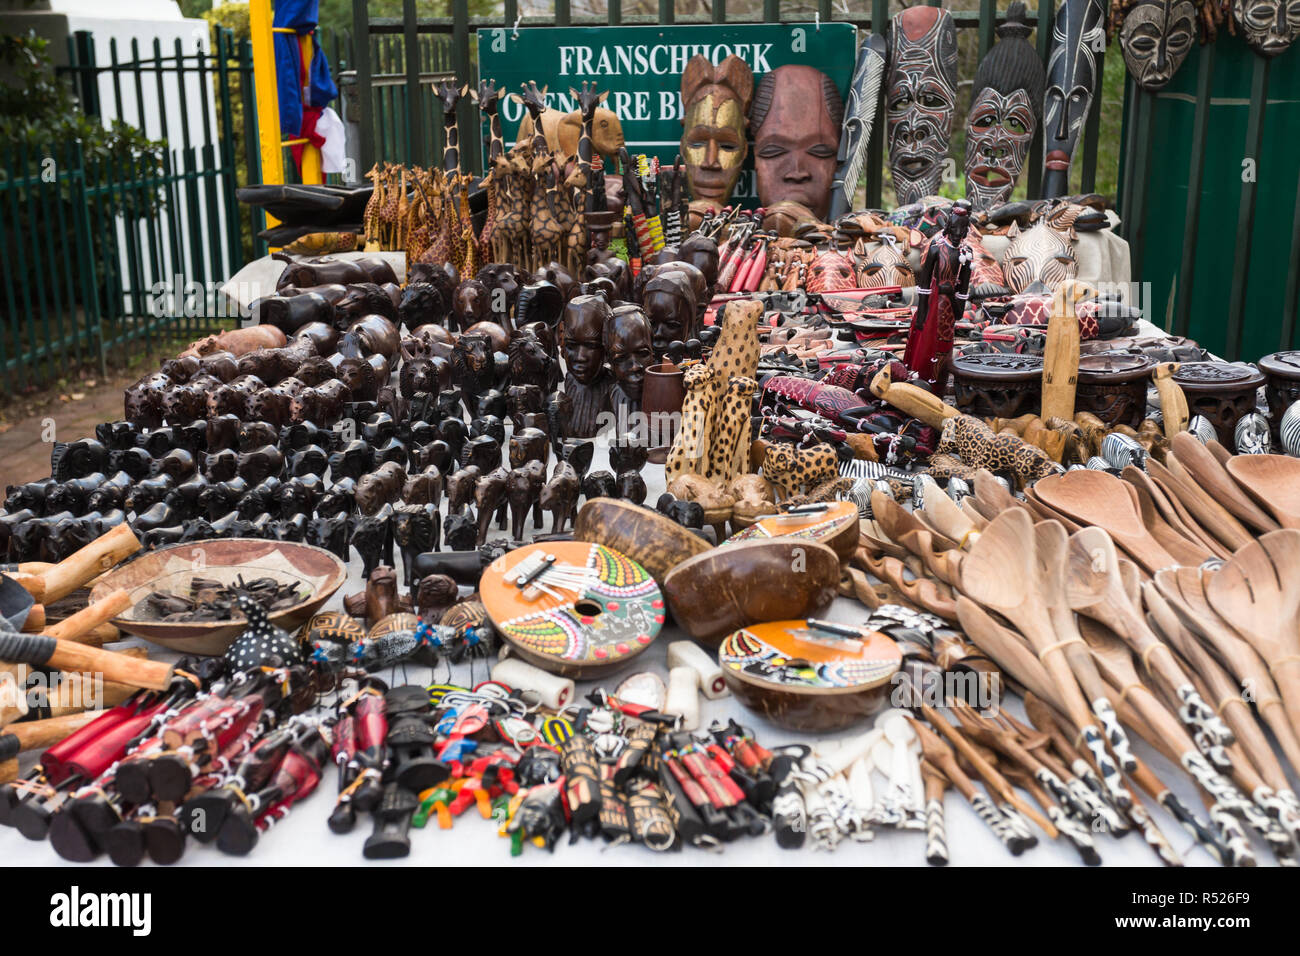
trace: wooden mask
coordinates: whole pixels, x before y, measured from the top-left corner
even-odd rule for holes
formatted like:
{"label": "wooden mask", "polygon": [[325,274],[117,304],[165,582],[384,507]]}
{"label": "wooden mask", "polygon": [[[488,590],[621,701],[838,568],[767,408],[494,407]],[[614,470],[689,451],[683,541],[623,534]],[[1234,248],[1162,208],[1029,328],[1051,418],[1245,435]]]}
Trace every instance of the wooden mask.
{"label": "wooden mask", "polygon": [[999,41],[982,61],[975,75],[966,130],[966,196],[975,210],[988,209],[1009,200],[1019,178],[1037,123],[1045,85],[1045,73],[1038,55],[1027,39],[1031,29],[1024,22],[1025,6],[1017,1],[1007,9],[1007,22],[998,28]]}
{"label": "wooden mask", "polygon": [[824,220],[828,215],[844,114],[843,101],[833,82],[824,73],[806,65],[785,65],[769,73],[760,81],[750,114],[750,123],[755,141],[755,171],[760,204],[769,209],[781,202],[795,202],[811,210],[818,219]]}
{"label": "wooden mask", "polygon": [[693,199],[705,201],[719,207],[727,203],[748,152],[746,118],[753,95],[754,84],[752,72],[746,61],[732,54],[715,67],[704,55],[697,55],[688,62],[681,81],[681,91],[684,108],[683,133],[680,144]]}
{"label": "wooden mask", "polygon": [[1300,34],[1300,2],[1296,0],[1232,0],[1232,16],[1248,44],[1261,56],[1271,58],[1286,50]]}
{"label": "wooden mask", "polygon": [[941,8],[924,6],[907,9],[892,18],[889,29],[889,71],[887,87],[887,126],[890,166],[898,205],[905,205],[938,193],[952,129],[957,77],[957,42],[955,26],[951,16]]}
{"label": "wooden mask", "polygon": [[1140,0],[1128,9],[1123,19],[1119,35],[1121,47],[1128,71],[1139,85],[1148,90],[1158,90],[1166,85],[1190,53],[1198,28],[1197,10],[1192,0]]}
{"label": "wooden mask", "polygon": [[1048,199],[1068,193],[1068,174],[1073,153],[1090,108],[1096,85],[1097,54],[1105,49],[1106,41],[1103,10],[1097,0],[1064,0],[1056,15],[1047,70],[1048,83],[1043,110],[1044,177],[1043,196]]}
{"label": "wooden mask", "polygon": [[1006,251],[1002,264],[1008,284],[1014,294],[1029,292],[1051,293],[1064,279],[1076,277],[1077,269],[1076,259],[1066,238],[1044,223],[1040,223],[1014,237]]}

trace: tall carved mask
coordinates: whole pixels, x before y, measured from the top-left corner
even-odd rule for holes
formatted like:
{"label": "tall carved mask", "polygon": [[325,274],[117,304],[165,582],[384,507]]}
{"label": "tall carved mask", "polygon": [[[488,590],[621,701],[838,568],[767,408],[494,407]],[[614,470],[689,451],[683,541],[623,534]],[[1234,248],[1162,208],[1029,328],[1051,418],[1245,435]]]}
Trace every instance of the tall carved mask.
{"label": "tall carved mask", "polygon": [[683,134],[680,144],[693,199],[719,206],[725,205],[739,176],[747,154],[746,119],[753,95],[754,83],[752,72],[746,61],[732,54],[715,67],[706,56],[696,55],[688,63],[682,76],[681,90],[684,107]]}
{"label": "tall carved mask", "polygon": [[1024,21],[1024,3],[1015,2],[1007,9],[1007,22],[998,28],[999,40],[980,64],[973,82],[971,106],[967,117],[965,170],[966,176],[966,196],[975,210],[987,209],[1008,201],[1023,170],[1025,159],[1036,128],[1046,81],[1041,61],[1027,38],[1031,30]]}
{"label": "tall carved mask", "polygon": [[1192,0],[1140,0],[1125,13],[1119,33],[1120,44],[1128,71],[1143,88],[1154,91],[1164,87],[1186,59],[1192,48],[1198,28],[1197,10]]}
{"label": "tall carved mask", "polygon": [[1248,44],[1261,56],[1271,58],[1286,50],[1300,35],[1300,0],[1232,0],[1232,16]]}
{"label": "tall carved mask", "polygon": [[1002,260],[1002,267],[1008,284],[1013,293],[1051,293],[1064,279],[1076,277],[1077,262],[1069,243],[1064,236],[1042,222],[1016,236],[1009,245]]}
{"label": "tall carved mask", "polygon": [[898,206],[902,206],[938,192],[949,145],[956,102],[957,64],[957,36],[952,16],[938,7],[920,6],[904,10],[892,19],[889,29],[889,68],[887,88],[887,129],[890,164]]}
{"label": "tall carved mask", "polygon": [[1050,199],[1068,193],[1068,174],[1073,153],[1090,107],[1096,86],[1096,55],[1105,49],[1106,41],[1103,10],[1097,0],[1064,0],[1057,13],[1053,28],[1052,45],[1047,66],[1047,87],[1044,103],[1044,169],[1043,196]]}
{"label": "tall carved mask", "polygon": [[799,203],[823,221],[828,216],[844,114],[843,102],[840,93],[828,76],[812,67],[804,65],[784,65],[765,75],[758,85],[750,113],[750,125],[755,141],[755,175],[760,204],[769,209],[783,202]]}

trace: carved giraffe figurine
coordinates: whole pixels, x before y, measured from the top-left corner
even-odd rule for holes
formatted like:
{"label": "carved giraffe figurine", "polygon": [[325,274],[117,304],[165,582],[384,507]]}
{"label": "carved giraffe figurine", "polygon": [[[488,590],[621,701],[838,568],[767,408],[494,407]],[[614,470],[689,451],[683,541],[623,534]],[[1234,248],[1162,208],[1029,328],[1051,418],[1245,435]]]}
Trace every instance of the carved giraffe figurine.
{"label": "carved giraffe figurine", "polygon": [[578,164],[583,173],[582,184],[586,191],[583,206],[583,212],[601,211],[605,207],[604,196],[604,178],[603,159],[599,168],[593,162],[594,153],[592,136],[594,119],[597,108],[609,96],[609,90],[598,94],[596,84],[583,81],[581,91],[571,88],[570,92],[578,102],[582,118],[581,134],[577,147]]}
{"label": "carved giraffe figurine", "polygon": [[506,182],[509,169],[508,164],[500,165],[498,161],[504,161],[504,141],[499,114],[499,99],[504,90],[496,88],[493,80],[481,81],[475,97],[482,115],[489,119],[489,146],[485,164],[488,171],[481,183],[487,194],[487,212],[484,225],[479,235],[477,251],[480,263],[509,261],[494,258],[493,236],[497,228],[497,219],[501,206],[500,195]]}
{"label": "carved giraffe figurine", "polygon": [[560,195],[561,189],[555,167],[550,164],[540,173],[531,205],[529,225],[534,259],[529,265],[530,271],[536,271],[553,259],[558,259],[566,232],[565,226],[561,219],[564,200]]}
{"label": "carved giraffe figurine", "polygon": [[472,275],[472,245],[474,240],[472,226],[467,217],[461,215],[463,192],[463,179],[461,174],[458,124],[456,109],[460,99],[468,92],[468,85],[457,86],[454,82],[442,81],[434,86],[435,93],[441,101],[444,129],[444,143],[443,169],[447,179],[450,200],[449,207],[449,236],[451,244],[451,260],[461,275]]}
{"label": "carved giraffe figurine", "polygon": [[532,183],[530,165],[517,148],[512,154],[498,158],[494,165],[493,176],[499,173],[502,190],[499,202],[501,210],[493,237],[493,261],[500,263],[515,263],[524,268],[531,260],[529,244],[528,214],[531,204],[531,195],[528,188]]}
{"label": "carved giraffe figurine", "polygon": [[576,163],[558,191],[556,208],[560,225],[564,236],[565,256],[562,260],[572,274],[579,275],[584,267],[588,243],[588,238],[585,217],[582,210],[582,201],[576,198],[580,190],[584,190],[587,178],[583,172],[581,163]]}

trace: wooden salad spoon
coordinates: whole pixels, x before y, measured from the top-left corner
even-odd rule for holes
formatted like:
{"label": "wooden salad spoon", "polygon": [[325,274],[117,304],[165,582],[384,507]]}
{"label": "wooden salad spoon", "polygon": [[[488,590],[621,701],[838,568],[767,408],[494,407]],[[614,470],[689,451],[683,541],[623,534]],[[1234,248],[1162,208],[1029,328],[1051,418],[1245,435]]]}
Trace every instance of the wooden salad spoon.
{"label": "wooden salad spoon", "polygon": [[1277,685],[1292,728],[1300,733],[1300,531],[1289,528],[1269,533],[1237,551],[1231,560],[1210,576],[1205,586],[1205,597],[1224,620],[1230,621],[1266,662]]}
{"label": "wooden salad spoon", "polygon": [[1254,647],[1220,617],[1205,596],[1208,575],[1198,568],[1180,568],[1160,572],[1155,578],[1155,586],[1187,629],[1198,635],[1211,652],[1227,669],[1241,689],[1249,688],[1255,706],[1293,769],[1300,771],[1300,737],[1295,732],[1275,682],[1265,663]]}
{"label": "wooden salad spoon", "polygon": [[1170,603],[1162,595],[1154,582],[1143,585],[1143,597],[1148,610],[1148,624],[1187,660],[1194,683],[1199,678],[1204,690],[1202,695],[1216,702],[1216,709],[1233,730],[1239,745],[1271,789],[1282,798],[1275,803],[1254,793],[1256,801],[1274,806],[1280,819],[1290,816],[1300,824],[1300,804],[1281,764],[1241,693],[1241,688],[1201,642],[1183,623]]}
{"label": "wooden salad spoon", "polygon": [[1175,457],[1170,468],[1153,459],[1147,460],[1147,470],[1153,481],[1173,499],[1180,501],[1203,528],[1220,540],[1227,549],[1233,551],[1252,540],[1254,536],[1239,520],[1192,481]]}
{"label": "wooden salad spoon", "polygon": [[1068,595],[1072,609],[1107,626],[1124,640],[1141,658],[1145,667],[1162,680],[1181,703],[1179,714],[1183,721],[1214,744],[1224,746],[1234,741],[1230,729],[1200,697],[1171,651],[1149,628],[1125,587],[1118,557],[1110,537],[1103,529],[1093,527],[1078,532],[1070,538],[1070,569]]}
{"label": "wooden salad spoon", "polygon": [[979,532],[974,523],[952,499],[931,479],[927,478],[922,503],[923,516],[933,528],[946,537],[957,542],[958,548],[964,548],[978,538]]}
{"label": "wooden salad spoon", "polygon": [[[1181,432],[1171,440],[1171,450],[1176,460],[1187,472],[1196,483],[1242,522],[1262,533],[1277,529],[1279,525],[1246,494],[1211,451],[1189,432]],[[1271,456],[1242,456],[1253,458]]]}
{"label": "wooden salad spoon", "polygon": [[980,509],[991,521],[1004,511],[1011,508],[1024,508],[1024,503],[1019,500],[988,470],[981,468],[976,473],[973,483],[975,497]]}
{"label": "wooden salad spoon", "polygon": [[1178,563],[1149,533],[1128,489],[1132,486],[1105,472],[1082,469],[1040,479],[1033,487],[1037,497],[1081,524],[1105,529],[1123,549],[1150,573]]}
{"label": "wooden salad spoon", "polygon": [[1181,565],[1197,565],[1216,556],[1193,539],[1183,536],[1160,515],[1153,499],[1144,487],[1128,482],[1124,482],[1139,511],[1144,525],[1153,538]]}
{"label": "wooden salad spoon", "polygon": [[1007,674],[1030,692],[1063,710],[1054,682],[1042,663],[1019,634],[1000,624],[980,605],[964,595],[958,595],[956,602],[958,621],[969,640]]}
{"label": "wooden salad spoon", "polygon": [[1084,526],[1064,513],[1044,502],[1037,494],[1032,486],[1026,488],[1024,493],[1027,507],[1037,522],[1053,520],[1063,525],[1069,533],[1078,530]]}
{"label": "wooden salad spoon", "polygon": [[[870,495],[872,513],[878,525],[891,540],[901,544],[903,536],[910,532],[920,530],[931,530],[913,514],[884,492],[877,490]],[[932,537],[934,546],[941,550],[949,550],[957,546],[957,542],[934,530]],[[943,493],[936,489],[937,494]]]}
{"label": "wooden salad spoon", "polygon": [[1226,560],[1232,552],[1222,545],[1217,538],[1199,525],[1178,499],[1170,496],[1154,482],[1148,473],[1130,464],[1121,471],[1121,478],[1147,494],[1169,526],[1184,537],[1208,551],[1215,557]]}
{"label": "wooden salad spoon", "polygon": [[1228,460],[1233,456],[1231,452],[1216,440],[1211,440],[1205,443],[1205,447],[1209,450],[1212,455],[1221,465],[1225,467]]}
{"label": "wooden salad spoon", "polygon": [[1111,683],[1124,689],[1119,703],[1125,722],[1151,745],[1184,768],[1211,799],[1211,816],[1223,823],[1225,813],[1243,819],[1266,840],[1280,861],[1291,865],[1296,849],[1292,839],[1276,820],[1266,814],[1238,789],[1232,780],[1215,770],[1180,724],[1141,680],[1133,663],[1131,651],[1120,639],[1099,623],[1087,619],[1082,626],[1085,637]]}
{"label": "wooden salad spoon", "polygon": [[1226,465],[1227,473],[1256,501],[1266,509],[1283,528],[1300,529],[1300,460],[1286,455],[1236,455]]}
{"label": "wooden salad spoon", "polygon": [[1037,585],[1079,686],[1088,697],[1092,711],[1100,722],[1112,751],[1125,771],[1130,772],[1136,765],[1127,737],[1107,695],[1107,688],[1079,632],[1067,591],[1069,572],[1069,537],[1064,527],[1055,521],[1043,521],[1035,525],[1035,542],[1038,565]]}
{"label": "wooden salad spoon", "polygon": [[990,519],[980,511],[973,495],[968,495],[962,499],[960,506],[963,512],[976,528],[978,531],[982,531],[987,525]]}
{"label": "wooden salad spoon", "polygon": [[1106,749],[1105,740],[1079,686],[1047,609],[1036,589],[1027,585],[1038,578],[1034,529],[1029,514],[1021,509],[1009,509],[992,522],[963,558],[960,571],[960,587],[965,594],[987,608],[1001,613],[1024,635],[1050,675],[1063,710],[1079,732],[1102,773],[1113,799],[1122,807],[1130,806],[1132,797],[1123,785],[1119,767]]}

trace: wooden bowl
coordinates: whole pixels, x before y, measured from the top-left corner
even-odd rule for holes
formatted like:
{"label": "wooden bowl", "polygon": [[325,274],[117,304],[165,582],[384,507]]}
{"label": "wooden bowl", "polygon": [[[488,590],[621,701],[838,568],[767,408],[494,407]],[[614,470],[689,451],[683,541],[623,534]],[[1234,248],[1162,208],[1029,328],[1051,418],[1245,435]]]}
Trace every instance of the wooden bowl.
{"label": "wooden bowl", "polygon": [[574,538],[580,541],[601,543],[627,556],[646,568],[656,580],[662,582],[671,570],[685,560],[710,550],[711,546],[707,541],[658,512],[625,501],[603,497],[588,500],[578,513],[574,527]]}
{"label": "wooden bowl", "polygon": [[92,602],[119,588],[126,590],[132,598],[132,608],[111,622],[123,631],[184,654],[217,655],[223,653],[247,625],[243,618],[220,621],[168,622],[136,619],[133,615],[135,606],[154,591],[188,594],[188,583],[195,575],[231,583],[240,575],[247,579],[269,576],[286,583],[297,583],[311,595],[307,600],[271,614],[270,622],[292,633],[307,620],[337,591],[347,578],[346,564],[328,550],[300,543],[235,538],[173,545],[155,550],[101,578],[91,593]]}
{"label": "wooden bowl", "polygon": [[807,733],[844,729],[888,705],[892,678],[902,664],[902,654],[894,640],[876,630],[860,629],[861,638],[850,638],[812,628],[807,620],[799,619],[764,623],[737,630],[722,641],[718,651],[719,665],[728,687],[743,705],[779,726]]}
{"label": "wooden bowl", "polygon": [[841,573],[838,555],[830,548],[813,540],[784,537],[749,541],[713,549],[676,565],[662,583],[675,620],[694,638],[712,647],[733,631],[759,623],[815,615],[823,611],[836,596]]}
{"label": "wooden bowl", "polygon": [[[542,542],[513,550],[484,570],[479,586],[481,600],[494,626],[514,652],[533,665],[571,679],[593,679],[623,667],[644,652],[658,635],[666,618],[663,594],[647,568],[619,552],[602,544],[575,542]],[[556,558],[552,570],[537,579],[538,591],[519,588],[514,581],[522,568],[533,567],[544,555]],[[581,587],[567,587],[582,568],[591,572]]]}
{"label": "wooden bowl", "polygon": [[760,519],[721,542],[724,547],[746,541],[783,537],[811,539],[831,547],[838,555],[842,563],[847,563],[857,549],[859,534],[859,514],[855,504],[845,501],[829,502],[826,511],[818,514],[800,515],[781,515]]}

